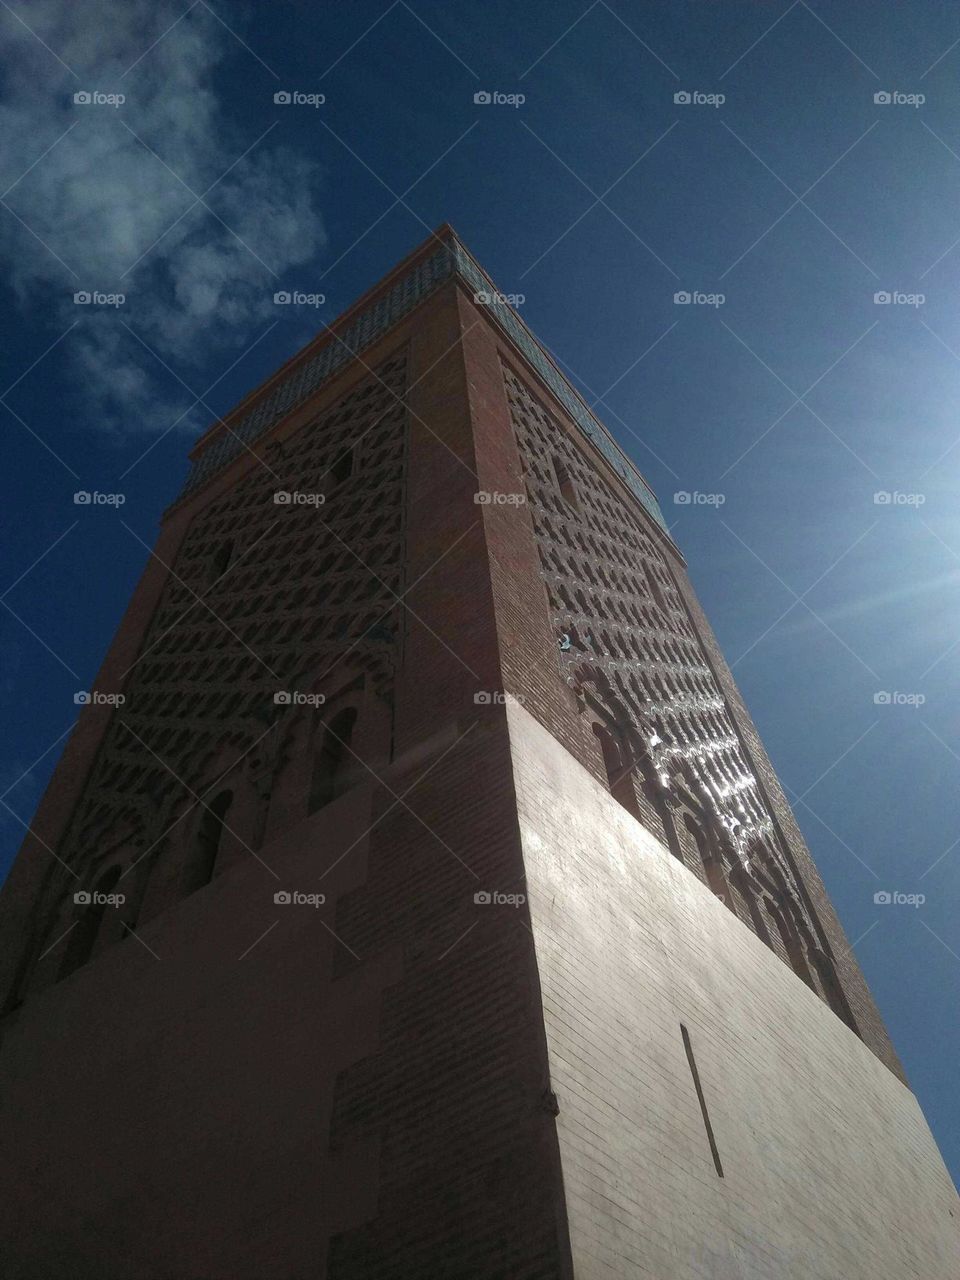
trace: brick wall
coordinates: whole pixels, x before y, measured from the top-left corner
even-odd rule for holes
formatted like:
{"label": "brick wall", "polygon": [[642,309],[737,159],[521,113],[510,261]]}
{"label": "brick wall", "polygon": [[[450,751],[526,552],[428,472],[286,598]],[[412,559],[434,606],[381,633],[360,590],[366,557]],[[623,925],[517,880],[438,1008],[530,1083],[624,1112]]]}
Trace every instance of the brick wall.
{"label": "brick wall", "polygon": [[779,780],[711,628],[695,595],[684,567],[676,564],[677,579],[706,651],[775,817],[801,884],[829,940],[839,976],[863,1040],[900,1079],[906,1081],[905,1073],[881,1016],[797,823]]}
{"label": "brick wall", "polygon": [[[914,1096],[809,989],[699,883],[522,707],[508,708],[526,872],[541,983],[576,1280],[645,1277],[676,1280],[953,1280],[960,1255],[960,1204]],[[681,1023],[688,1029],[723,1170],[718,1178],[681,1036]]]}
{"label": "brick wall", "polygon": [[[575,695],[579,663],[610,671],[632,707],[636,723],[656,727],[666,739],[712,750],[725,734],[730,745],[717,757],[720,764],[701,778],[719,786],[748,773],[756,780],[738,800],[751,806],[747,821],[782,862],[800,913],[834,971],[842,994],[835,1000],[812,966],[803,966],[813,984],[858,1031],[878,1056],[902,1079],[902,1068],[752,722],[691,588],[682,556],[637,503],[478,306],[462,295],[460,305],[469,398],[475,426],[477,468],[484,489],[527,496],[524,505],[489,504],[483,510],[504,685],[598,780],[607,778],[589,717]],[[635,787],[633,801],[647,829],[666,844],[665,811],[650,784]],[[592,551],[591,532],[615,541],[621,528],[625,568],[612,592],[605,583],[612,564]],[[763,895],[744,896],[744,884],[728,874],[725,894],[734,912],[752,927]],[[702,860],[683,821],[674,824],[675,851],[694,874],[706,881]],[[564,502],[556,491],[551,451],[574,478],[580,511]],[[793,963],[776,928],[766,921],[770,947],[787,963]],[[558,639],[568,627],[575,641],[569,654],[558,652]],[[652,576],[659,605],[646,587]],[[667,687],[655,673],[669,671]]]}
{"label": "brick wall", "polygon": [[[711,894],[686,829],[672,858],[655,793],[636,790],[640,824],[611,799],[597,739],[559,651],[531,505],[476,496],[526,494],[531,456],[519,447],[503,370],[531,377],[484,313],[451,281],[256,444],[257,453],[287,483],[282,460],[314,456],[321,435],[375,425],[353,412],[382,394],[377,370],[405,368],[403,452],[385,508],[398,520],[388,557],[370,565],[381,647],[350,633],[346,653],[315,649],[330,610],[279,606],[296,584],[325,585],[303,513],[265,572],[292,567],[293,581],[272,581],[262,617],[247,616],[259,585],[239,593],[235,661],[265,642],[276,674],[311,680],[337,659],[325,691],[361,708],[352,787],[316,814],[306,816],[309,726],[291,727],[256,767],[242,844],[229,845],[222,875],[183,899],[175,844],[167,845],[140,932],[151,951],[115,938],[66,980],[37,982],[0,1023],[1,1141],[10,1190],[0,1201],[0,1234],[19,1280],[240,1280],[250,1278],[572,1280],[605,1275],[810,1277],[867,1274],[942,1280],[944,1176],[913,1099],[805,985]],[[83,713],[0,900],[5,989],[22,993],[23,957],[37,954],[39,913],[82,805],[95,817],[113,793],[101,776],[118,719],[96,707]],[[193,584],[219,540],[252,537],[248,495],[273,487],[246,453],[172,512],[95,687],[137,689],[121,679],[183,594],[166,565]],[[675,552],[645,516],[641,520],[675,579],[813,910],[839,950],[843,935]],[[203,695],[223,700],[192,728],[193,703],[184,705],[183,782],[201,788],[221,756],[194,741],[222,711],[230,734],[251,728],[225,665]],[[681,1013],[690,1030],[730,1178],[720,1195],[678,1037]],[[853,959],[842,977],[865,1039],[894,1070],[897,1064]],[[883,1272],[865,1226],[871,1194],[889,1218],[899,1271]],[[277,916],[272,896],[278,885],[327,894],[323,909]],[[618,501],[637,504],[567,423],[570,442]],[[913,1177],[926,1244],[901,1230]],[[148,749],[125,743],[125,768],[155,768]],[[140,725],[145,740],[176,727],[161,710]],[[222,637],[208,628],[195,647],[219,654]],[[892,1115],[893,1151],[877,1111]],[[158,664],[148,696],[169,678]]]}
{"label": "brick wall", "polygon": [[[525,906],[474,902],[478,890],[523,895],[523,872],[504,709],[498,702],[499,658],[459,326],[459,297],[452,285],[439,292],[329,387],[257,443],[258,452],[291,489],[282,462],[324,443],[355,404],[378,399],[377,372],[401,353],[407,362],[402,519],[388,563],[367,563],[401,665],[390,668],[354,634],[322,689],[332,696],[366,678],[354,786],[324,808],[305,818],[309,731],[292,723],[259,768],[277,770],[259,824],[243,819],[212,883],[183,898],[175,842],[162,849],[135,938],[109,944],[68,978],[34,984],[1,1026],[0,1163],[10,1187],[0,1207],[0,1242],[17,1280],[206,1280],[493,1276],[551,1280],[571,1274],[533,945]],[[206,733],[225,711],[227,734],[247,732],[250,709],[232,701],[247,688],[227,674],[246,652],[266,644],[272,669],[310,688],[338,653],[314,653],[312,605],[288,616],[281,607],[290,563],[308,601],[320,550],[273,554],[268,537],[255,571],[269,574],[217,606],[239,609],[232,631],[207,626],[183,662],[220,655],[203,696],[221,700],[196,728]],[[145,744],[123,743],[126,768],[153,767],[154,733],[173,730],[186,801],[223,762],[177,732],[191,726],[200,695],[187,696],[181,727],[163,710],[165,666],[177,657],[152,641],[175,621],[183,589],[164,568],[152,569],[111,649],[108,670],[123,670],[142,652],[158,713],[134,722]],[[276,481],[247,454],[171,514],[159,548],[166,564],[199,592],[210,552],[232,536],[239,551],[263,530],[251,520],[251,501],[268,501]],[[44,802],[58,817],[41,828],[52,848],[64,847],[78,803],[95,812],[112,795],[96,774],[120,717],[96,725],[85,715]],[[42,849],[27,847],[1,906],[8,950],[21,955],[53,859]],[[326,894],[322,909],[274,905],[278,887]],[[306,512],[286,512],[296,523],[284,527],[297,546],[311,535]],[[248,602],[263,588],[270,594],[262,617],[249,616]],[[295,653],[285,666],[273,650],[289,641]],[[251,692],[271,703],[266,676]],[[336,581],[357,573],[344,563]]]}
{"label": "brick wall", "polygon": [[[417,816],[396,808],[376,829],[366,883],[340,902],[335,928],[346,946],[364,956],[398,944],[402,950],[402,976],[385,995],[377,1051],[340,1074],[330,1128],[332,1147],[375,1138],[381,1151],[377,1217],[332,1239],[328,1280],[393,1280],[397,1276],[457,1280],[501,1276],[525,1280],[553,1280],[567,1274],[556,1141],[552,1116],[543,1103],[548,1080],[532,939],[525,907],[474,902],[477,890],[525,893],[503,710],[491,707],[489,715],[457,726],[464,737],[405,799]],[[414,779],[398,778],[390,784],[402,794]]]}

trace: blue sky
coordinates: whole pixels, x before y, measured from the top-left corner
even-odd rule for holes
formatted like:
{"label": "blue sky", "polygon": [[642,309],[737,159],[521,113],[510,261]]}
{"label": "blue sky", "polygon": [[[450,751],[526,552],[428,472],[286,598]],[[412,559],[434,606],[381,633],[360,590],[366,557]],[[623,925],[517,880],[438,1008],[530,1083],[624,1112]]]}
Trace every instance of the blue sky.
{"label": "blue sky", "polygon": [[[461,0],[249,5],[39,0],[0,9],[0,125],[11,142],[1,163],[0,244],[7,336],[2,358],[4,465],[3,755],[0,871],[9,865],[74,719],[73,692],[89,686],[154,540],[159,515],[181,486],[191,440],[443,221],[451,221],[503,290],[524,295],[521,312],[653,484],[954,1177],[960,1169],[956,1099],[960,778],[960,423],[956,412],[960,379],[960,14],[948,3],[665,3],[464,4]],[[322,308],[274,306],[279,288],[326,295]],[[123,508],[75,506],[78,489],[124,494]],[[122,305],[73,303],[80,290],[125,296]],[[323,105],[274,103],[277,91],[326,96]],[[525,96],[522,104],[473,102],[478,91]],[[881,891],[926,897],[922,905],[874,902]]]}

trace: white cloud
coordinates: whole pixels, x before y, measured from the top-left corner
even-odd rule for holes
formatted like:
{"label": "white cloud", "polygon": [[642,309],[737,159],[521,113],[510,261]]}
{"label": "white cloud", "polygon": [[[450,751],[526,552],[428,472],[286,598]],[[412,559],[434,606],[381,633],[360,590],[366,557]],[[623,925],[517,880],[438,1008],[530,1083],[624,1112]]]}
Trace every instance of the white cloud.
{"label": "white cloud", "polygon": [[[224,115],[213,86],[226,58],[270,104],[274,81],[200,4],[151,47],[187,6],[143,0],[36,0],[21,11],[33,34],[7,13],[0,16],[0,53],[6,64],[0,130],[7,141],[0,164],[0,191],[16,183],[5,199],[17,217],[0,208],[0,258],[25,310],[48,312],[61,330],[80,319],[55,358],[71,358],[81,376],[85,405],[103,425],[122,429],[165,428],[187,404],[186,394],[124,328],[123,320],[191,385],[218,374],[275,316],[271,301],[278,275],[315,257],[324,244],[323,222],[316,206],[319,172],[316,165],[266,137],[205,198],[212,212],[195,202],[243,154],[267,123],[240,128]],[[72,304],[73,292],[82,289],[127,295],[120,311],[104,314]],[[73,104],[76,90],[126,94],[122,107]],[[269,122],[269,114],[250,113],[256,120]]]}

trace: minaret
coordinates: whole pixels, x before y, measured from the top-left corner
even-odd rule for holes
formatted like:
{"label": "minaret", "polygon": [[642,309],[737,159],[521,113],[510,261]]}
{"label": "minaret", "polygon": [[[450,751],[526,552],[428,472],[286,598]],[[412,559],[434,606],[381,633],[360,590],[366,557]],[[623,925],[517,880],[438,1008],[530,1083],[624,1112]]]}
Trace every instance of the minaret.
{"label": "minaret", "polygon": [[0,1251],[8,1275],[28,1280],[459,1280],[954,1279],[958,1273],[958,1198],[760,740],[698,602],[650,487],[449,227],[443,227],[202,438],[95,684],[99,696],[83,710],[0,899],[0,1161]]}

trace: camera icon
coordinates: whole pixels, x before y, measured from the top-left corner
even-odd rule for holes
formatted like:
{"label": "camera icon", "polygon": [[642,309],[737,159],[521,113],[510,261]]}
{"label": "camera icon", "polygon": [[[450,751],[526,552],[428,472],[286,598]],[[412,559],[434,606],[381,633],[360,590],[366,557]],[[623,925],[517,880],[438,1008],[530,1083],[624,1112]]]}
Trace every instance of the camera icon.
{"label": "camera icon", "polygon": [[489,505],[491,502],[491,494],[486,491],[479,491],[474,494],[474,503],[477,505]]}
{"label": "camera icon", "polygon": [[75,705],[89,705],[92,701],[90,693],[86,691],[79,691],[74,694],[73,700]]}
{"label": "camera icon", "polygon": [[890,91],[879,91],[874,93],[873,100],[876,105],[889,105],[892,100]]}
{"label": "camera icon", "polygon": [[76,291],[73,296],[73,300],[75,304],[84,305],[89,305],[92,301],[92,295],[87,291]]}
{"label": "camera icon", "polygon": [[276,891],[273,899],[275,904],[280,905],[290,904],[292,899],[289,891]]}
{"label": "camera icon", "polygon": [[887,691],[877,691],[872,698],[875,705],[890,705],[892,702],[892,695]]}
{"label": "camera icon", "polygon": [[877,491],[872,498],[875,505],[890,505],[892,501],[892,496],[890,492],[884,491]]}
{"label": "camera icon", "polygon": [[878,905],[887,905],[892,903],[892,894],[888,891],[878,891],[874,894],[873,899],[874,903]]}
{"label": "camera icon", "polygon": [[288,91],[276,91],[273,97],[274,103],[278,105],[289,105],[292,101],[292,94]]}
{"label": "camera icon", "polygon": [[88,491],[76,491],[73,496],[73,501],[75,505],[89,505],[92,501],[92,494]]}
{"label": "camera icon", "polygon": [[474,703],[478,705],[490,705],[492,700],[490,692],[480,691],[474,694]]}
{"label": "camera icon", "polygon": [[291,494],[286,491],[276,491],[273,500],[276,505],[289,505],[291,502]]}
{"label": "camera icon", "polygon": [[89,905],[91,902],[91,893],[88,891],[77,891],[73,896],[73,900],[76,905]]}
{"label": "camera icon", "polygon": [[274,695],[273,700],[275,705],[292,705],[292,696],[290,692],[286,691],[277,691]]}
{"label": "camera icon", "polygon": [[487,905],[491,903],[492,899],[491,893],[488,891],[478,891],[474,893],[473,898],[474,903],[478,905]]}
{"label": "camera icon", "polygon": [[484,290],[479,290],[474,295],[474,302],[479,305],[489,305],[492,299],[490,293]]}
{"label": "camera icon", "polygon": [[279,291],[274,294],[273,300],[275,304],[282,305],[287,305],[292,303],[292,296],[290,292],[286,291]]}
{"label": "camera icon", "polygon": [[674,93],[673,98],[674,103],[678,105],[686,105],[691,103],[691,95],[689,91],[678,91]]}
{"label": "camera icon", "polygon": [[486,105],[492,103],[492,94],[488,91],[478,91],[473,96],[473,103],[479,105]]}
{"label": "camera icon", "polygon": [[892,296],[890,292],[886,291],[878,291],[874,293],[873,300],[875,305],[889,305],[892,301]]}
{"label": "camera icon", "polygon": [[675,305],[687,305],[691,303],[692,299],[691,294],[687,291],[679,291],[674,294],[673,300]]}
{"label": "camera icon", "polygon": [[73,96],[73,100],[74,104],[83,105],[91,104],[92,98],[90,91],[77,91]]}
{"label": "camera icon", "polygon": [[691,502],[691,494],[687,491],[678,491],[674,493],[673,498],[674,503],[678,505],[689,505]]}

